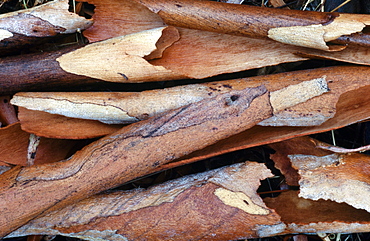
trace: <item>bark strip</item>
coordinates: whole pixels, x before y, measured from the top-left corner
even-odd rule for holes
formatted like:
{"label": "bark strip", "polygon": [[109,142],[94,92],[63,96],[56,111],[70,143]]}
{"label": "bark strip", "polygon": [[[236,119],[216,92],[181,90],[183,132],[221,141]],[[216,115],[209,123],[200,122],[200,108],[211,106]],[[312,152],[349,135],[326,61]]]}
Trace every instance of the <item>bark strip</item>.
{"label": "bark strip", "polygon": [[[218,2],[206,1],[178,0],[136,0],[160,16],[167,24],[175,26],[184,27],[244,36],[255,38],[270,38],[280,42],[306,47],[330,50],[342,50],[345,46],[328,47],[325,43],[341,38],[341,44],[344,40],[347,44],[358,44],[370,46],[370,42],[367,41],[367,34],[361,32],[365,26],[370,24],[370,18],[366,15],[361,15],[315,12],[283,9],[265,8],[243,5],[230,4]],[[309,39],[312,43],[307,46]]]}
{"label": "bark strip", "polygon": [[34,220],[7,236],[12,237],[34,234],[60,235],[95,240],[164,240],[222,240],[233,240],[245,238],[259,237],[261,231],[269,227],[271,231],[284,228],[279,216],[272,209],[268,209],[256,192],[261,180],[273,175],[262,163],[245,162],[202,173],[187,176],[145,189],[137,189],[96,195]]}
{"label": "bark strip", "polygon": [[[155,45],[160,38],[163,32],[168,32],[166,27],[149,30],[128,36],[120,37],[93,44],[80,48],[75,47],[63,49],[58,51],[45,53],[16,56],[4,58],[0,60],[0,67],[2,70],[0,74],[0,93],[11,93],[39,88],[42,89],[95,83],[103,80],[119,82],[134,82],[155,81],[180,78],[179,74],[174,74],[163,67],[154,66],[149,63],[143,58],[158,49]],[[172,28],[171,34],[175,34],[174,38],[167,39],[170,41],[176,41],[176,36],[177,30]],[[139,41],[143,36],[146,36],[145,40]]]}
{"label": "bark strip", "polygon": [[0,55],[4,55],[10,53],[16,49],[22,48],[26,45],[31,45],[39,43],[43,41],[47,41],[50,37],[54,37],[60,34],[64,34],[73,33],[77,31],[83,30],[89,27],[93,24],[93,20],[82,17],[68,11],[69,5],[67,0],[56,0],[36,7],[0,15]]}
{"label": "bark strip", "polygon": [[[177,109],[162,116],[149,119],[126,127],[111,135],[94,142],[75,154],[71,159],[59,163],[21,168],[17,167],[3,173],[0,185],[0,236],[4,236],[34,218],[49,211],[55,210],[99,192],[113,187],[147,173],[153,169],[176,158],[214,143],[219,140],[240,132],[273,115],[269,100],[269,95],[264,85],[259,87],[236,91],[224,94]],[[42,200],[38,197],[42,195]],[[30,207],[29,203],[34,203]]]}

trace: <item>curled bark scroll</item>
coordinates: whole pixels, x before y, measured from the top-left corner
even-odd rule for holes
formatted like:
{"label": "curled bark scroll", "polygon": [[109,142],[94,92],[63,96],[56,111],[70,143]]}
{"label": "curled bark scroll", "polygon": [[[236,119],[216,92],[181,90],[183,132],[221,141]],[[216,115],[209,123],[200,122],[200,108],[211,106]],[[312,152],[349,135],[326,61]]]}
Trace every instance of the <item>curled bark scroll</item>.
{"label": "curled bark scroll", "polygon": [[[261,141],[265,144],[273,140],[277,141],[284,136],[297,135],[306,131],[322,131],[356,122],[368,118],[368,112],[366,111],[367,95],[360,94],[366,92],[370,82],[368,75],[370,68],[354,66],[339,66],[334,67],[255,77],[191,85],[133,93],[97,93],[76,95],[72,93],[19,93],[14,96],[12,103],[29,109],[26,114],[25,109],[21,108],[20,117],[23,129],[41,136],[55,137],[65,135],[65,138],[78,138],[77,134],[69,133],[64,127],[61,132],[54,128],[48,128],[45,124],[36,126],[32,122],[37,118],[41,123],[43,119],[53,119],[65,124],[78,118],[93,119],[105,122],[117,123],[140,120],[173,108],[226,92],[264,84],[268,90],[272,93],[272,97],[276,96],[276,106],[274,106],[274,116],[259,123],[259,125],[270,126],[300,126],[304,129],[294,128],[287,129],[283,135],[278,129],[271,128],[280,133],[273,135],[272,129],[261,129],[253,133],[254,136],[262,133],[254,139],[244,138],[227,142],[227,146],[238,148],[240,142],[249,143],[254,141],[255,145]],[[46,112],[37,112],[29,110],[45,111],[52,113],[77,118],[75,119],[64,119],[60,116],[52,115],[48,116]],[[278,106],[289,99],[291,107]],[[94,128],[88,128],[85,132],[94,135]],[[78,128],[80,136],[84,138],[82,124],[82,128]],[[95,128],[97,135],[101,132],[101,128]],[[113,109],[108,114],[104,114],[106,109]],[[225,148],[215,148],[219,152]],[[327,92],[326,84],[331,91]],[[333,117],[336,120],[330,121]],[[356,70],[356,75],[352,74]]]}
{"label": "curled bark scroll", "polygon": [[[179,38],[178,33],[176,29],[172,27],[162,27],[137,33],[130,35],[122,36],[104,41],[87,45],[83,47],[79,46],[75,46],[54,51],[49,52],[7,57],[0,60],[0,66],[2,70],[0,74],[1,79],[0,84],[1,88],[0,93],[12,93],[26,89],[39,88],[49,88],[82,84],[95,83],[103,80],[117,82],[134,82],[155,81],[173,79],[177,79],[184,76],[172,72],[163,67],[150,64],[144,57],[150,57],[155,58],[160,56],[164,48],[171,44]],[[164,44],[156,45],[164,35],[168,35]]]}
{"label": "curled bark scroll", "polygon": [[[240,132],[271,116],[272,112],[269,100],[269,94],[264,86],[239,91],[233,91],[171,111],[166,114],[130,125],[113,134],[94,142],[75,154],[71,159],[53,164],[27,167],[22,168],[16,167],[2,174],[3,181],[0,185],[0,236],[4,236],[37,216],[57,209],[140,176],[144,175],[153,169],[176,158],[214,143],[219,140]],[[44,195],[41,200],[38,195]],[[185,137],[190,141],[184,142]],[[59,190],[51,193],[50,190]],[[30,201],[33,205],[29,205]]]}
{"label": "curled bark scroll", "polygon": [[[11,100],[12,104],[32,110],[42,111],[74,118],[96,120],[108,124],[124,124],[136,122],[188,104],[196,102],[204,99],[211,98],[220,93],[226,93],[234,89],[241,89],[256,85],[247,80],[243,81],[239,79],[219,82],[181,86],[169,88],[132,93],[128,92],[86,92],[77,94],[74,92],[31,92],[17,93]],[[328,88],[325,77],[315,79],[292,84],[271,92],[270,96],[271,104],[274,110],[274,115],[283,112],[287,108],[305,102],[310,99],[328,92]],[[274,121],[276,126],[280,119],[277,117],[272,120],[265,120],[264,125]]]}
{"label": "curled bark scroll", "polygon": [[337,203],[333,201],[325,200],[321,200],[315,201],[298,197],[298,191],[289,190],[291,191],[281,193],[277,198],[266,198],[263,200],[269,208],[274,209],[281,217],[282,222],[288,227],[280,234],[299,233],[349,233],[368,232],[370,228],[370,213],[364,210],[356,209],[353,207],[344,203]]}
{"label": "curled bark scroll", "polygon": [[57,0],[43,4],[39,6],[28,9],[18,11],[0,15],[0,54],[3,55],[8,54],[17,49],[22,48],[26,45],[35,44],[48,40],[48,37],[53,37],[62,34],[74,33],[75,32],[86,29],[93,24],[93,20],[82,17],[68,11],[69,7],[68,0]]}
{"label": "curled bark scroll", "polygon": [[[314,12],[294,10],[263,8],[253,6],[229,4],[217,2],[207,1],[173,0],[169,1],[147,0],[136,0],[160,16],[166,23],[171,25],[226,33],[240,35],[257,38],[270,38],[288,44],[325,50],[341,50],[345,48],[345,45],[339,46],[333,46],[326,44],[329,42],[334,42],[343,38],[346,44],[356,44],[360,41],[354,39],[358,37],[363,40],[362,43],[370,47],[370,43],[360,35],[368,35],[361,31],[370,24],[370,19],[368,15],[362,15]],[[350,34],[355,34],[355,38]]]}
{"label": "curled bark scroll", "polygon": [[355,153],[343,154],[334,153],[329,150],[323,150],[317,147],[317,145],[324,145],[320,142],[308,137],[301,137],[270,145],[277,152],[272,155],[272,159],[276,162],[276,166],[284,173],[288,180],[293,180],[299,184],[300,188],[299,196],[308,199],[317,200],[321,199],[330,200],[340,203],[344,202],[358,209],[364,209],[369,212],[370,208],[369,197],[370,190],[368,170],[369,168],[369,158],[367,155]]}

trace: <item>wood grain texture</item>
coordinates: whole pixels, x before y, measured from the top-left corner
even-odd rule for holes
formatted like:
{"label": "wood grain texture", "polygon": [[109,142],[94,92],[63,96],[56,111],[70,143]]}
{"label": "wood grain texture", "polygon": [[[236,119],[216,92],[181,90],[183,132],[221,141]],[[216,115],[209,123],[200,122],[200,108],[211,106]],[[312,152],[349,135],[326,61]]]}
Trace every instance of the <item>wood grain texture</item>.
{"label": "wood grain texture", "polygon": [[[153,118],[130,125],[111,135],[103,138],[87,146],[77,153],[69,160],[52,164],[22,168],[16,167],[2,174],[0,186],[0,207],[2,214],[0,218],[0,235],[4,236],[34,218],[49,211],[55,210],[99,192],[116,186],[127,181],[146,174],[156,167],[196,150],[203,148],[229,136],[247,129],[264,119],[270,117],[272,113],[267,90],[264,86],[236,91],[217,96],[215,98],[202,101],[177,109],[162,116]],[[43,195],[42,200],[37,197]],[[29,205],[30,201],[33,205]]]}

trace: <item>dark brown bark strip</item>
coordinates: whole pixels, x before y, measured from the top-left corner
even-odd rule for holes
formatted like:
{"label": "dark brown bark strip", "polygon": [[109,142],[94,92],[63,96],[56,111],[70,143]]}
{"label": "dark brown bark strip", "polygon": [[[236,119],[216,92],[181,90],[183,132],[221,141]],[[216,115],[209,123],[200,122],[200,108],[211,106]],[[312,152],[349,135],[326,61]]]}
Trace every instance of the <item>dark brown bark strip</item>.
{"label": "dark brown bark strip", "polygon": [[83,76],[68,73],[61,68],[56,60],[58,57],[72,50],[76,49],[76,47],[70,47],[53,52],[32,54],[8,57],[0,59],[0,90],[1,94],[12,94],[16,92],[28,90],[45,90],[59,87],[62,88],[68,86],[73,86],[99,82],[99,80],[97,80]]}
{"label": "dark brown bark strip", "polygon": [[269,100],[269,95],[264,85],[259,87],[236,91],[224,94],[177,109],[159,117],[155,117],[126,127],[111,135],[94,142],[75,154],[70,160],[53,164],[21,168],[17,167],[10,170],[1,175],[0,192],[0,236],[4,236],[37,216],[57,209],[140,176],[144,175],[156,167],[191,152],[212,144],[219,140],[240,132],[273,115]]}

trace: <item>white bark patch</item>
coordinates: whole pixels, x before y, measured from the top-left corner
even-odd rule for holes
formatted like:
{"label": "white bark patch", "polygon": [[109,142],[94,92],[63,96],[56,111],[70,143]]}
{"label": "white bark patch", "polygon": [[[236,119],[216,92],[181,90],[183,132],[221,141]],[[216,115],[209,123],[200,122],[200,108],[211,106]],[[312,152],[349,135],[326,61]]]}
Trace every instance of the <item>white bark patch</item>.
{"label": "white bark patch", "polygon": [[47,113],[63,115],[68,117],[85,119],[96,120],[108,124],[121,124],[131,122],[136,122],[139,120],[137,118],[129,116],[126,111],[115,106],[96,103],[73,102],[69,100],[65,99],[39,98],[32,98],[21,96],[17,96],[12,99],[12,103],[16,105],[24,107],[28,109],[49,112]]}
{"label": "white bark patch", "polygon": [[270,101],[272,106],[274,110],[274,116],[271,117],[259,123],[258,125],[265,126],[311,126],[320,125],[328,119],[333,117],[335,113],[325,113],[321,112],[313,113],[306,113],[296,116],[292,115],[289,111],[284,111],[286,108],[294,106],[301,103],[305,102],[310,99],[323,94],[329,91],[329,89],[326,80],[326,76],[323,77],[302,82],[298,84],[288,86],[284,88],[270,93]]}
{"label": "white bark patch", "polygon": [[0,29],[0,41],[2,41],[2,40],[13,36],[14,35],[10,32],[6,30],[2,29]]}
{"label": "white bark patch", "polygon": [[330,23],[326,25],[318,24],[317,25],[301,26],[283,27],[273,28],[268,31],[268,37],[274,40],[279,42],[298,46],[330,51],[342,50],[346,47],[342,46],[335,46],[329,47],[326,42],[332,41],[344,35],[349,35],[354,33],[361,32],[366,25],[366,20],[362,21],[353,19],[344,14],[343,14],[336,18]]}
{"label": "white bark patch", "polygon": [[238,208],[250,214],[259,215],[267,215],[269,214],[269,210],[259,206],[252,202],[252,201],[248,196],[241,192],[234,192],[227,189],[221,188],[219,188],[215,190],[214,194],[225,204],[234,207]]}
{"label": "white bark patch", "polygon": [[[369,178],[364,171],[368,168],[366,156],[360,156],[363,154],[334,154],[320,157],[308,155],[288,155],[294,168],[298,168],[300,177],[299,183],[300,187],[299,197],[314,200],[322,199],[335,201],[339,203],[344,202],[358,209],[364,209],[370,213],[370,208],[369,195],[370,191]],[[360,155],[355,159],[347,159],[352,155]],[[348,173],[343,172],[343,169],[348,169]]]}
{"label": "white bark patch", "polygon": [[206,86],[196,85],[180,86],[176,87],[161,89],[154,91],[146,91],[133,93],[103,92],[86,92],[82,93],[64,92],[32,92],[18,93],[12,98],[11,103],[31,110],[43,111],[52,114],[56,114],[74,118],[97,120],[109,124],[122,124],[131,123],[157,115],[169,110],[183,106],[214,96]]}
{"label": "white bark patch", "polygon": [[153,66],[143,58],[157,49],[156,44],[159,39],[162,35],[162,31],[167,27],[162,27],[106,40],[101,42],[97,42],[63,55],[57,59],[62,69],[67,72],[88,77],[114,82],[140,82],[152,80],[160,81],[162,79],[167,79],[174,76],[173,72],[161,66]]}

